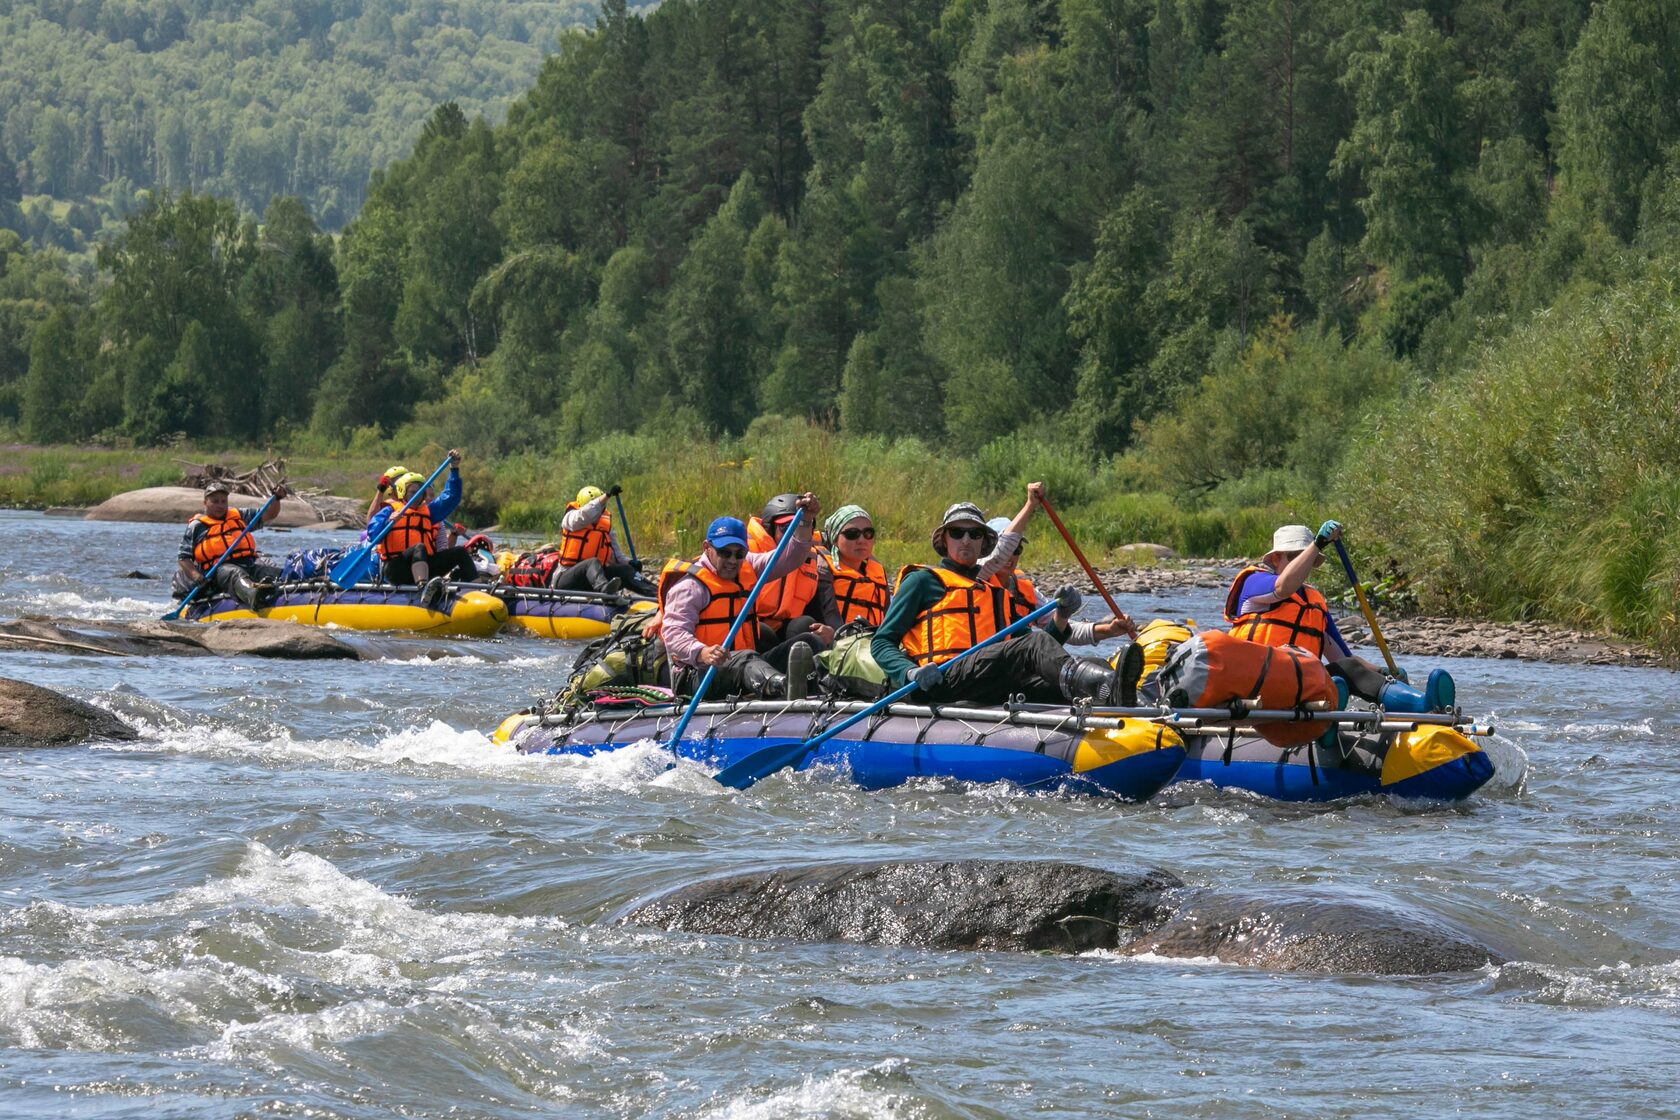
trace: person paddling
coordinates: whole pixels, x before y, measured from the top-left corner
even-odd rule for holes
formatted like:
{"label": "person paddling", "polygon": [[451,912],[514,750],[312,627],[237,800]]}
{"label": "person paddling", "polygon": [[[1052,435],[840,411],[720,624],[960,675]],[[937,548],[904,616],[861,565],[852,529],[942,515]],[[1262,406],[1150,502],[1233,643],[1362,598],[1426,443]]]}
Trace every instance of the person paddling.
{"label": "person paddling", "polygon": [[1454,681],[1444,669],[1433,669],[1422,692],[1403,681],[1388,679],[1377,666],[1353,654],[1337,627],[1324,595],[1306,581],[1313,570],[1324,562],[1323,550],[1342,537],[1342,525],[1327,519],[1316,534],[1306,525],[1284,525],[1274,532],[1271,550],[1256,564],[1241,569],[1228,591],[1224,612],[1233,636],[1267,645],[1292,645],[1326,661],[1330,674],[1345,681],[1351,694],[1394,711],[1413,713],[1450,711],[1456,702]]}
{"label": "person paddling", "polygon": [[262,608],[272,597],[272,584],[281,580],[281,567],[262,560],[250,534],[239,540],[248,526],[253,532],[272,522],[278,516],[281,502],[288,492],[282,484],[273,490],[274,500],[257,523],[258,508],[229,509],[229,484],[214,480],[204,487],[203,510],[189,521],[178,552],[178,567],[171,586],[175,598],[184,598],[231,548],[231,552],[213,575],[213,585],[253,611]]}
{"label": "person paddling", "polygon": [[812,549],[812,526],[821,509],[814,494],[798,495],[795,507],[806,512],[792,540],[772,569],[769,555],[749,553],[745,523],[735,517],[719,516],[708,527],[704,551],[691,562],[673,558],[662,569],[658,586],[659,632],[673,670],[672,688],[680,695],[691,695],[708,667],[715,667],[714,695],[743,694],[777,699],[789,695],[789,657],[797,648],[804,651],[799,658],[793,698],[802,698],[809,671],[812,635],[798,636],[760,652],[755,625],[739,626],[731,649],[722,644],[757,580],[781,578],[804,564]]}
{"label": "person paddling", "polygon": [[[1045,487],[1036,481],[1028,486],[1026,503],[1000,534],[989,528],[981,508],[967,501],[949,506],[930,539],[940,561],[937,566],[909,565],[900,572],[892,602],[871,643],[871,654],[895,690],[911,680],[934,702],[1000,702],[1020,692],[1033,702],[1092,701],[1101,705],[1135,703],[1137,661],[1128,662],[1129,670],[1119,674],[1104,661],[1071,657],[1055,637],[1035,628],[978,651],[945,670],[941,664],[1005,628],[1011,620],[1004,589],[992,580],[1020,545],[1020,533]],[[1080,603],[1070,587],[1057,600],[1069,616]]]}
{"label": "person paddling", "polygon": [[615,484],[605,491],[593,485],[582,487],[563,514],[556,567],[550,577],[549,587],[567,590],[591,590],[613,594],[625,586],[641,594],[654,594],[655,588],[641,577],[640,567],[624,557],[614,534],[611,515],[607,511],[607,500],[622,493],[621,487]]}
{"label": "person paddling", "polygon": [[[1076,588],[1063,587],[1055,597],[1060,605],[1058,610],[1043,623],[1044,629],[1064,645],[1092,645],[1122,636],[1126,633],[1127,620],[1111,616],[1094,623],[1072,618],[1084,600]],[[1001,558],[1002,565],[992,579],[1006,592],[1010,622],[1025,617],[1041,605],[1032,580],[1018,570],[1018,565],[1028,539],[1022,534],[1013,553]],[[1008,529],[1009,520],[998,516],[987,523],[988,527],[1000,536]]]}
{"label": "person paddling", "polygon": [[463,580],[474,580],[477,574],[470,551],[461,547],[438,549],[438,527],[458,507],[463,493],[459,468],[461,453],[453,448],[449,452],[450,467],[444,490],[438,498],[430,500],[425,489],[411,505],[407,504],[414,487],[423,486],[425,478],[412,472],[396,480],[390,489],[394,496],[368,521],[367,537],[375,537],[393,517],[397,519],[376,547],[384,563],[385,579],[393,584],[422,585],[420,604],[430,610],[442,602],[446,575]]}
{"label": "person paddling", "polygon": [[[825,578],[816,548],[805,553],[802,562],[786,576],[772,579],[761,592],[755,608],[760,633],[756,643],[764,649],[798,637],[806,636],[813,650],[829,649],[841,619],[835,601],[832,578]],[[748,548],[752,554],[764,559],[772,553],[798,510],[801,494],[783,493],[768,499],[760,514],[746,523]],[[802,526],[809,534],[814,513],[806,518]]]}

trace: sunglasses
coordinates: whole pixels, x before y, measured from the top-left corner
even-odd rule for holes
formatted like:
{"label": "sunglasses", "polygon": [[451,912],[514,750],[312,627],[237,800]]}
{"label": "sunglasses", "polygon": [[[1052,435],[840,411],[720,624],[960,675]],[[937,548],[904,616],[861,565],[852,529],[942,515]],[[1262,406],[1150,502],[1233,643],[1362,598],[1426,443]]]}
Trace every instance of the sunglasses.
{"label": "sunglasses", "polygon": [[858,529],[851,528],[840,530],[839,535],[850,542],[862,538],[871,540],[875,539],[875,531],[873,527]]}
{"label": "sunglasses", "polygon": [[717,551],[720,558],[728,560],[742,560],[746,557],[747,553],[745,549],[738,547],[731,546]]}
{"label": "sunglasses", "polygon": [[982,540],[986,537],[988,530],[983,527],[966,528],[962,527],[952,527],[946,529],[946,535],[948,539],[964,540],[962,539]]}

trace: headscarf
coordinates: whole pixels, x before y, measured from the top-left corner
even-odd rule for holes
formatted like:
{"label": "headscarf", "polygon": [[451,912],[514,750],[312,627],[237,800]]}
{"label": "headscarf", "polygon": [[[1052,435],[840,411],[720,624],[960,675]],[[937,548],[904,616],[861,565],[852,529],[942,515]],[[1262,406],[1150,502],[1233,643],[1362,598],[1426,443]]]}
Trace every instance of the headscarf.
{"label": "headscarf", "polygon": [[825,519],[822,526],[824,539],[830,547],[834,546],[840,531],[849,522],[859,517],[866,518],[870,516],[864,508],[855,504],[847,504],[840,507]]}

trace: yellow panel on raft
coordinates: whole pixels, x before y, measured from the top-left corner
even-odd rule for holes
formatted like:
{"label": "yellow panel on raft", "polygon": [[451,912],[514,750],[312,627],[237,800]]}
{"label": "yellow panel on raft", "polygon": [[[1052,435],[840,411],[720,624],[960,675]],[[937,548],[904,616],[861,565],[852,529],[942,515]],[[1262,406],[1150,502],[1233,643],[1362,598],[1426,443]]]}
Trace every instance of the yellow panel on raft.
{"label": "yellow panel on raft", "polygon": [[507,606],[498,598],[476,590],[454,595],[447,612],[424,609],[416,603],[399,600],[376,603],[336,603],[324,597],[322,601],[265,608],[255,612],[242,608],[205,616],[198,621],[218,621],[257,617],[314,625],[373,631],[405,631],[438,636],[487,637],[495,635],[507,620]]}
{"label": "yellow panel on raft", "polygon": [[[1144,652],[1144,666],[1142,677],[1147,678],[1159,670],[1173,649],[1194,636],[1197,625],[1193,619],[1187,619],[1182,622],[1158,618],[1150,621],[1142,627],[1136,640]],[[1114,653],[1110,660],[1111,667],[1117,668],[1123,649]]]}
{"label": "yellow panel on raft", "polygon": [[[605,636],[609,631],[611,622],[579,617],[553,617],[513,613],[508,620],[511,625],[537,637],[561,640],[584,640]],[[650,600],[636,600],[630,605],[629,610],[635,612],[655,609],[656,604]]]}
{"label": "yellow panel on raft", "polygon": [[1454,728],[1438,725],[1423,725],[1415,731],[1396,733],[1385,756],[1381,778],[1382,785],[1389,786],[1413,777],[1482,749]]}
{"label": "yellow panel on raft", "polygon": [[1125,719],[1121,727],[1095,732],[1081,739],[1075,751],[1071,766],[1074,773],[1083,773],[1138,755],[1164,748],[1183,747],[1183,739],[1174,729],[1142,719]]}
{"label": "yellow panel on raft", "polygon": [[506,717],[498,726],[490,737],[492,742],[498,744],[509,743],[532,717],[529,713],[521,712]]}

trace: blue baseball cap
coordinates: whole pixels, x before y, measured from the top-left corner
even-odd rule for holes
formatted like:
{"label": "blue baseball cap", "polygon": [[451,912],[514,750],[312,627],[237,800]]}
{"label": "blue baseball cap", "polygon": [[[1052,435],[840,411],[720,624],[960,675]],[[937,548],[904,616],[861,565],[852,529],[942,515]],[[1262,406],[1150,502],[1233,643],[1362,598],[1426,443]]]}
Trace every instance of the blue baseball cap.
{"label": "blue baseball cap", "polygon": [[717,550],[733,545],[745,548],[747,544],[745,524],[739,518],[722,516],[715,519],[709,526],[706,533],[706,542]]}

